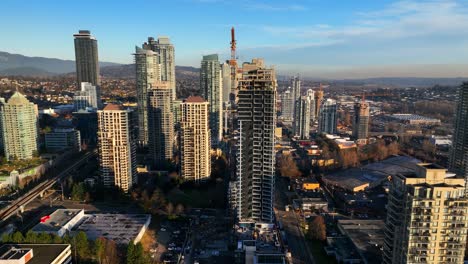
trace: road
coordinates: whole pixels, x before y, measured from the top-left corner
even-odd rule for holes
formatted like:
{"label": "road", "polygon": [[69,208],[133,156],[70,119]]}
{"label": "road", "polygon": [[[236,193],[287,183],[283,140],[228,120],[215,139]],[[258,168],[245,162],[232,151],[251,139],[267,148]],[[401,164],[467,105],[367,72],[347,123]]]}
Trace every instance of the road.
{"label": "road", "polygon": [[276,186],[275,205],[275,213],[278,220],[282,223],[284,231],[285,231],[288,245],[291,252],[293,264],[306,264],[315,263],[313,256],[310,251],[301,228],[300,225],[301,222],[294,210],[285,211],[285,205],[288,204],[289,200],[286,194],[288,192],[286,183],[282,179],[278,179]]}
{"label": "road", "polygon": [[57,175],[53,177],[42,182],[25,194],[9,204],[9,205],[0,211],[0,223],[2,223],[8,219],[16,213],[21,207],[26,205],[37,197],[46,190],[52,187],[54,184],[68,176],[70,172],[80,166],[84,163],[88,161],[88,159],[93,157],[97,155],[97,151],[92,151],[85,154]]}

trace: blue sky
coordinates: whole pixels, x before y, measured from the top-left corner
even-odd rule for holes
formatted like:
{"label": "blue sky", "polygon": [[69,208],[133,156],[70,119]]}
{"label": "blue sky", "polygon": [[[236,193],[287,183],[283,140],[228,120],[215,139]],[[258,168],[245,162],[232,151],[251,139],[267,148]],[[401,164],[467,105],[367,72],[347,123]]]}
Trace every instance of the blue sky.
{"label": "blue sky", "polygon": [[468,68],[465,64],[468,59],[468,2],[461,0],[422,1],[356,0],[260,0],[170,0],[136,1],[84,0],[78,1],[48,0],[28,1],[2,0],[0,22],[0,50],[24,55],[74,59],[73,39],[72,35],[80,29],[90,29],[99,42],[100,60],[124,63],[131,63],[135,45],[141,45],[149,36],[168,35],[176,46],[176,64],[198,66],[202,55],[212,53],[220,53],[221,57],[227,59],[229,55],[230,27],[236,27],[239,59],[245,61],[253,57],[264,57],[267,63],[276,66],[280,72],[288,73],[295,72],[314,77],[365,77],[410,75],[439,77],[468,76]]}

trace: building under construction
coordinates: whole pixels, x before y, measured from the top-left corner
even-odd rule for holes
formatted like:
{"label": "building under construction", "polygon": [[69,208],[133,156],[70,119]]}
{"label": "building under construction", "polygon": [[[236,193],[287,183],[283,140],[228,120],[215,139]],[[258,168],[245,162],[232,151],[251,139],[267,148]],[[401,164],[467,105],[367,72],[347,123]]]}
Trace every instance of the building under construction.
{"label": "building under construction", "polygon": [[242,77],[239,81],[239,86],[237,108],[239,130],[240,134],[237,146],[237,199],[236,203],[237,215],[239,222],[272,223],[274,218],[273,203],[275,168],[274,133],[276,122],[276,93],[277,83],[274,69],[266,68],[262,59],[253,59],[251,63],[244,63]]}

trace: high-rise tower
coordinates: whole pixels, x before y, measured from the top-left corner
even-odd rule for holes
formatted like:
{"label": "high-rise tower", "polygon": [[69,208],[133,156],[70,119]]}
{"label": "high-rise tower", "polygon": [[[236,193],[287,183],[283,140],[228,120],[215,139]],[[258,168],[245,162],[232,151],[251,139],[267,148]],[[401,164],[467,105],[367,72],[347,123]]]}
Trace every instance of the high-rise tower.
{"label": "high-rise tower", "polygon": [[266,68],[262,60],[255,59],[248,65],[248,69],[244,68],[242,77],[239,81],[238,102],[238,117],[239,135],[237,155],[237,197],[236,201],[237,217],[240,222],[273,223],[273,207],[275,167],[274,134],[276,123],[276,93],[277,83],[274,69]]}
{"label": "high-rise tower", "polygon": [[143,48],[151,50],[158,54],[158,63],[160,64],[161,72],[161,80],[168,82],[172,90],[173,101],[176,99],[176,87],[175,64],[175,52],[174,45],[170,41],[169,37],[161,36],[156,40],[152,37],[148,37],[148,43],[143,44]]}
{"label": "high-rise tower", "polygon": [[357,102],[354,106],[353,130],[353,137],[359,141],[368,139],[369,119],[369,105],[367,102],[366,103],[364,98],[360,101],[362,102]]}
{"label": "high-rise tower", "polygon": [[468,178],[468,82],[464,82],[459,89],[458,94],[458,100],[455,123],[454,126],[455,127],[454,131],[453,142],[449,160],[449,169],[454,172],[455,172]]}
{"label": "high-rise tower", "polygon": [[307,95],[309,98],[311,104],[310,109],[311,107],[311,115],[310,113],[311,122],[314,122],[316,119],[317,118],[316,113],[316,106],[315,95],[315,91],[311,89],[308,89],[307,91]]}
{"label": "high-rise tower", "polygon": [[294,93],[290,86],[288,88],[279,95],[281,100],[281,118],[285,121],[292,122],[294,118],[295,105],[294,102]]}
{"label": "high-rise tower", "polygon": [[210,148],[211,142],[209,124],[209,103],[205,101],[202,97],[196,96],[192,96],[180,103],[181,109],[181,175],[184,179],[196,181],[207,180],[211,174],[211,165]]}
{"label": "high-rise tower", "polygon": [[320,110],[321,104],[322,106],[322,101],[324,96],[324,92],[323,91],[321,83],[320,85],[320,89],[316,91],[315,92],[315,116],[318,118]]}
{"label": "high-rise tower", "polygon": [[149,150],[153,165],[156,166],[160,165],[168,160],[172,160],[173,154],[174,128],[174,124],[172,104],[172,91],[167,82],[163,82],[159,83],[155,83],[148,92],[148,142]]}
{"label": "high-rise tower", "polygon": [[91,83],[83,82],[81,84],[81,90],[77,92],[75,92],[75,94],[73,98],[75,111],[86,110],[90,108],[94,111],[100,109],[101,105],[100,91],[99,86],[92,85]]}
{"label": "high-rise tower", "polygon": [[3,139],[4,154],[7,160],[18,159],[29,159],[33,157],[38,150],[38,113],[37,106],[31,102],[29,102],[25,96],[19,92],[15,92],[6,103],[2,103],[0,106],[0,117]]}
{"label": "high-rise tower", "polygon": [[336,134],[337,132],[337,104],[336,100],[330,99],[326,99],[322,104],[319,111],[318,131],[319,133]]}
{"label": "high-rise tower", "polygon": [[464,190],[465,181],[463,177],[448,176],[445,169],[433,164],[423,164],[411,166],[404,166],[413,171],[402,174],[393,175],[390,182],[390,190],[388,196],[388,203],[386,207],[387,215],[383,251],[383,264],[428,263],[440,264],[447,263],[464,263],[464,259],[468,225],[468,202]]}
{"label": "high-rise tower", "polygon": [[100,81],[98,57],[98,51],[97,42],[96,38],[91,35],[90,31],[86,30],[79,30],[80,33],[74,34],[75,58],[76,65],[77,83],[77,88],[79,89],[82,82],[87,82],[99,87]]}
{"label": "high-rise tower", "polygon": [[310,135],[310,126],[311,102],[309,96],[301,96],[296,102],[295,117],[293,121],[293,129],[294,135],[302,139],[309,139]]}
{"label": "high-rise tower", "polygon": [[146,146],[148,142],[148,92],[154,83],[161,81],[161,73],[160,66],[158,62],[158,54],[150,50],[142,49],[138,47],[135,47],[136,51],[134,55],[135,60],[136,74],[137,109],[138,111],[138,126],[139,130],[138,137],[139,144],[142,146]]}
{"label": "high-rise tower", "polygon": [[136,161],[136,138],[132,116],[133,112],[119,105],[109,104],[103,110],[98,110],[98,142],[100,171],[103,184],[107,187],[116,186],[120,188],[124,191],[128,191],[137,180]]}
{"label": "high-rise tower", "polygon": [[210,118],[210,122],[212,145],[215,146],[222,140],[223,130],[223,116],[222,75],[220,63],[217,54],[210,55],[204,56],[201,62],[200,77],[200,85],[202,97],[209,102]]}

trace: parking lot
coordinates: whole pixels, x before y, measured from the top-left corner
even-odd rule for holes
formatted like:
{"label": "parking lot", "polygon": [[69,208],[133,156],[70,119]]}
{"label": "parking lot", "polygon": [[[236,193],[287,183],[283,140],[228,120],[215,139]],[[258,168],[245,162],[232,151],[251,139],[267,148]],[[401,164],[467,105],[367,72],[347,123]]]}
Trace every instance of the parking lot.
{"label": "parking lot", "polygon": [[185,248],[186,251],[189,251],[191,246],[187,239],[189,232],[190,221],[187,219],[178,219],[176,220],[166,220],[161,223],[161,227],[157,232],[157,248],[151,252],[153,257],[158,261],[166,263],[177,263],[179,258],[182,259],[184,254],[181,254]]}

